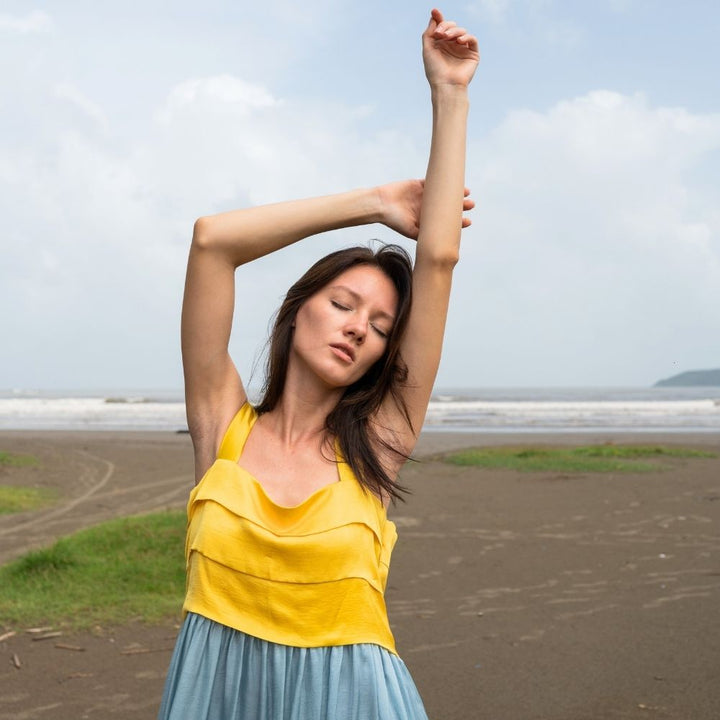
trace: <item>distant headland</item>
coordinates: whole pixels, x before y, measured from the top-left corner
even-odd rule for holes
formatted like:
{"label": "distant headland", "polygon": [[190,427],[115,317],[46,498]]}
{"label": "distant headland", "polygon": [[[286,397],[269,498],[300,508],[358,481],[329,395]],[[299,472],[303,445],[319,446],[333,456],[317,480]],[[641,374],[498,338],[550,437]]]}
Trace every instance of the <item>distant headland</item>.
{"label": "distant headland", "polygon": [[720,369],[714,369],[687,371],[659,381],[655,383],[654,387],[710,386],[720,386]]}

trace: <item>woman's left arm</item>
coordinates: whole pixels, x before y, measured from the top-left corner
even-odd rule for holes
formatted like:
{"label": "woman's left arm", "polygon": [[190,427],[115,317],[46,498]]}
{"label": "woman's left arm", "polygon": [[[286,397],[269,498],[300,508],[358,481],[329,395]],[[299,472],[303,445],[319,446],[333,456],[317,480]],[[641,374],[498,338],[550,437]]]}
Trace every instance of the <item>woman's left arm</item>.
{"label": "woman's left arm", "polygon": [[423,60],[431,91],[433,118],[431,149],[421,202],[416,257],[413,274],[413,300],[409,321],[401,346],[401,353],[409,371],[408,381],[402,392],[412,426],[408,428],[402,410],[396,406],[392,398],[387,398],[378,415],[378,431],[387,428],[392,434],[392,444],[400,443],[401,449],[408,453],[412,451],[424,420],[440,360],[454,266],[458,262],[461,229],[470,222],[463,219],[463,210],[473,206],[466,198],[464,183],[467,117],[469,108],[468,87],[479,61],[477,39],[452,22],[446,21],[438,10],[433,10],[429,25],[423,35]]}

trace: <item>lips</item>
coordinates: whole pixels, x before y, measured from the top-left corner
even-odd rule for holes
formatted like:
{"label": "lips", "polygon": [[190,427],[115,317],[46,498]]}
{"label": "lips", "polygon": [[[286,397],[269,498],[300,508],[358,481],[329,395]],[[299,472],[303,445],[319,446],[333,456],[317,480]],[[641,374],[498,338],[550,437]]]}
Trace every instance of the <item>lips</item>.
{"label": "lips", "polygon": [[350,345],[343,343],[339,343],[335,344],[331,344],[330,346],[334,351],[336,355],[347,362],[353,362],[355,358],[355,353],[353,349]]}

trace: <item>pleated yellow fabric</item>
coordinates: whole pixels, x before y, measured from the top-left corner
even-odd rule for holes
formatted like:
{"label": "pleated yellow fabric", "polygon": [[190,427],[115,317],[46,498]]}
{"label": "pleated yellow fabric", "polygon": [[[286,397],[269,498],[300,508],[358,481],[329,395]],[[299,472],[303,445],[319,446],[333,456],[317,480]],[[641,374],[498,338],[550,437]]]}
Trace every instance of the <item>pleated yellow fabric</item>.
{"label": "pleated yellow fabric", "polygon": [[396,653],[394,640],[389,627],[384,597],[391,553],[397,538],[395,525],[387,519],[384,506],[374,494],[365,492],[350,468],[338,454],[338,481],[319,489],[297,507],[286,507],[275,504],[264,491],[261,484],[238,464],[245,441],[258,415],[248,402],[239,411],[227,429],[216,460],[190,495],[186,544],[187,590],[183,608],[269,642],[301,647],[317,647],[371,642]]}

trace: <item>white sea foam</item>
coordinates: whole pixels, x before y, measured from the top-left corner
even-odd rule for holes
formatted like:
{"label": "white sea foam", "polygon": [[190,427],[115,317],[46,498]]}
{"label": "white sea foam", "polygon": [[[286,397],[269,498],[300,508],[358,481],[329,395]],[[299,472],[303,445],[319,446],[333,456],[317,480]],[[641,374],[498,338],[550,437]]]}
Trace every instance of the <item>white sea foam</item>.
{"label": "white sea foam", "polygon": [[156,402],[139,398],[131,398],[126,400],[82,397],[34,398],[0,398],[0,429],[95,430],[186,430],[185,407],[183,402]]}
{"label": "white sea foam", "polygon": [[[427,431],[555,431],[559,432],[600,430],[623,431],[720,432],[720,388],[544,389],[476,389],[437,392],[430,403],[425,424]],[[185,409],[180,393],[142,392],[110,392],[92,397],[87,393],[47,393],[10,391],[0,393],[0,429],[101,430],[154,430],[177,431],[186,429]]]}
{"label": "white sea foam", "polygon": [[438,398],[430,403],[425,424],[426,428],[462,428],[475,427],[488,429],[519,430],[561,430],[606,428],[620,430],[720,430],[720,403],[714,399],[622,401],[618,400],[598,401],[537,401],[457,400]]}

